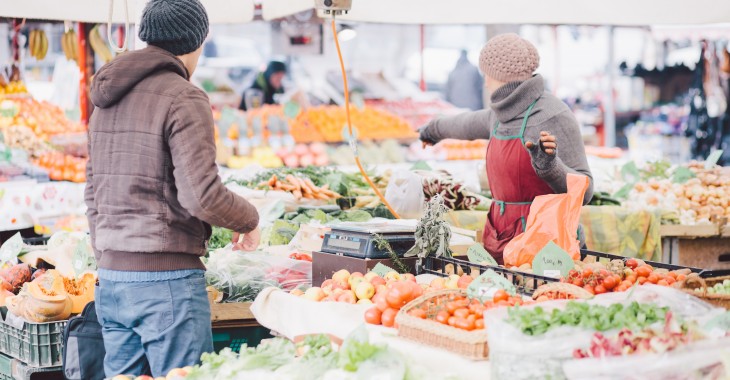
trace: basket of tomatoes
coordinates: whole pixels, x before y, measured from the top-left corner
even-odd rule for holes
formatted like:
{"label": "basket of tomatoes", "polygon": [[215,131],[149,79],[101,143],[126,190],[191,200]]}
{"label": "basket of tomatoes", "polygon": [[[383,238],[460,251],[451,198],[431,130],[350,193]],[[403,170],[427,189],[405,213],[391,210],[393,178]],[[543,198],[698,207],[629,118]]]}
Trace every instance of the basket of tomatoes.
{"label": "basket of tomatoes", "polygon": [[444,349],[474,360],[487,360],[489,352],[487,341],[487,332],[485,328],[483,316],[484,311],[493,307],[518,305],[524,303],[520,296],[510,296],[503,290],[498,290],[492,299],[485,302],[475,299],[469,299],[463,289],[456,290],[443,290],[429,293],[414,300],[402,308],[396,316],[396,323],[399,336],[424,344]]}

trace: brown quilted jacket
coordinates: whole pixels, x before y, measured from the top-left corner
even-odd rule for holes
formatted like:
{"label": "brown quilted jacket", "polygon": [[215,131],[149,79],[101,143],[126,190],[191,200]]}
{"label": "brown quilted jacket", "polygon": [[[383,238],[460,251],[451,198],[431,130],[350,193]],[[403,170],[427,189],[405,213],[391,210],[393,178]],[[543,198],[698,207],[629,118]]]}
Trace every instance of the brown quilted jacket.
{"label": "brown quilted jacket", "polygon": [[250,203],[228,190],[222,183],[215,163],[214,124],[208,98],[204,92],[189,82],[189,75],[182,62],[167,51],[153,46],[119,56],[99,71],[92,82],[91,98],[95,108],[89,124],[89,158],[85,196],[92,242],[99,267],[114,270],[139,271],[162,271],[184,269],[205,269],[199,258],[204,254],[212,223],[245,234],[258,226],[258,213]]}

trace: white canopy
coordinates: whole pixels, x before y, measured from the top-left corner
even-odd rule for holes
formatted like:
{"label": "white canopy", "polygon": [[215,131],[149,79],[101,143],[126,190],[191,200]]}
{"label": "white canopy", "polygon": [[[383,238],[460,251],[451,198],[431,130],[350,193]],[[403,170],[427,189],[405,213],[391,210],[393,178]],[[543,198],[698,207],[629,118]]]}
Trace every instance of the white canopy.
{"label": "white canopy", "polygon": [[[43,20],[103,23],[108,21],[110,0],[0,0],[0,17],[22,18]],[[246,23],[254,19],[254,5],[253,0],[201,0],[206,8],[211,23],[220,24]],[[128,0],[129,22],[136,23],[147,0]],[[114,0],[113,23],[125,23],[125,0]]]}
{"label": "white canopy", "polygon": [[[338,16],[338,19],[365,22],[406,24],[558,24],[631,26],[723,23],[730,21],[730,0],[607,0],[601,1],[587,0],[374,0],[353,0],[350,15]],[[313,8],[314,0],[262,0],[262,11],[264,19],[269,20],[283,17],[305,10]]]}

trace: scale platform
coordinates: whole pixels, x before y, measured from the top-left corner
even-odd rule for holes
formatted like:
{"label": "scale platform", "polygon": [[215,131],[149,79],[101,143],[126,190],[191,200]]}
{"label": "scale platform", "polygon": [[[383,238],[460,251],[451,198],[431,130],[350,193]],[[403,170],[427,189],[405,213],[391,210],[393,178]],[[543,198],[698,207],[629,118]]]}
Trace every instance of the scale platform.
{"label": "scale platform", "polygon": [[331,231],[325,234],[321,252],[326,253],[365,259],[382,259],[391,257],[386,249],[378,249],[376,242],[376,236],[382,236],[390,245],[394,252],[400,257],[415,245],[415,227],[387,224],[366,224],[353,223],[332,226]]}

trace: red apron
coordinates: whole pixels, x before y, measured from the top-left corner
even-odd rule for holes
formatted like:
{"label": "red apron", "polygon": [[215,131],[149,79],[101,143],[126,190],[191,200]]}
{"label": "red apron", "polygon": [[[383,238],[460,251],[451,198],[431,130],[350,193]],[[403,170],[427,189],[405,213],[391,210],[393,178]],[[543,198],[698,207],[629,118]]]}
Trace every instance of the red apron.
{"label": "red apron", "polygon": [[547,183],[538,176],[532,165],[531,158],[524,145],[524,134],[529,116],[537,100],[534,101],[526,111],[519,135],[507,136],[499,136],[497,132],[500,122],[496,123],[487,148],[486,162],[487,174],[493,199],[483,236],[483,245],[499,264],[503,264],[503,252],[505,245],[517,235],[524,231],[531,203],[536,196],[555,193]]}

